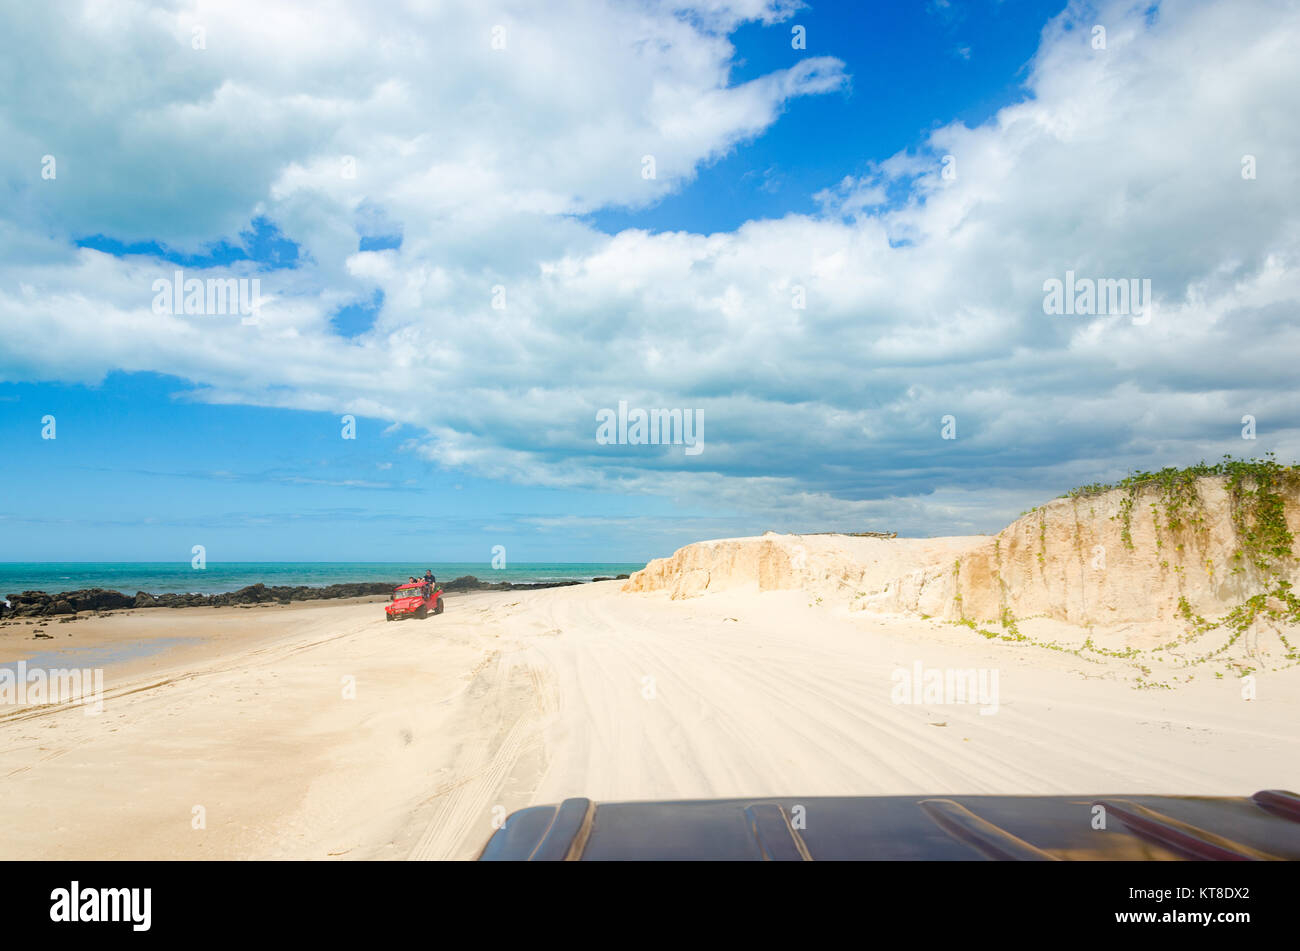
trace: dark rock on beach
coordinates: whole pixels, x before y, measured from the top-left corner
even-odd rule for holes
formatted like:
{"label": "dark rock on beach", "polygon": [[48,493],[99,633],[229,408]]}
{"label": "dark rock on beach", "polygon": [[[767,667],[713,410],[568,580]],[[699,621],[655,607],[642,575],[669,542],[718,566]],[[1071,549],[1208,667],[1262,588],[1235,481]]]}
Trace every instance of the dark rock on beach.
{"label": "dark rock on beach", "polygon": [[[390,594],[395,585],[387,582],[338,583],[323,587],[293,586],[269,586],[259,583],[235,591],[209,595],[188,593],[153,594],[139,590],[134,596],[101,588],[50,594],[39,590],[7,595],[8,607],[0,602],[0,618],[41,617],[60,615],[74,617],[81,612],[96,612],[128,608],[161,608],[244,606],[267,603],[287,604],[294,601],[338,599]],[[581,584],[577,581],[530,582],[526,583],[484,582],[473,576],[463,576],[439,585],[446,592],[525,590]]]}
{"label": "dark rock on beach", "polygon": [[260,583],[231,592],[210,595],[187,593],[168,593],[156,595],[141,590],[132,596],[116,591],[97,589],[49,594],[42,591],[29,591],[7,595],[8,609],[0,605],[0,617],[23,617],[65,615],[129,608],[218,606],[356,597],[390,593],[393,585],[381,582],[368,583],[337,584],[319,588],[300,586],[267,586]]}
{"label": "dark rock on beach", "polygon": [[305,586],[270,586],[260,583],[242,588],[236,591],[210,595],[188,594],[163,594],[154,596],[140,591],[135,600],[135,607],[164,607],[221,606],[271,603],[360,597],[390,593],[394,585],[384,582],[336,584],[317,588]]}
{"label": "dark rock on beach", "polygon": [[97,588],[52,594],[41,591],[30,591],[6,595],[10,607],[2,616],[24,617],[72,614],[83,611],[108,610],[133,606],[133,598],[116,591]]}

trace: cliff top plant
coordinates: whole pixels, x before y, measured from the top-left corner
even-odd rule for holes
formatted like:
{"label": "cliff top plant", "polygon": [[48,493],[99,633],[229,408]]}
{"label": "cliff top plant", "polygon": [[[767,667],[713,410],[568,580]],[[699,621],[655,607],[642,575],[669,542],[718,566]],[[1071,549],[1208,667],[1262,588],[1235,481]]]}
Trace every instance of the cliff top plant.
{"label": "cliff top plant", "polygon": [[1219,463],[1208,464],[1204,462],[1186,468],[1166,467],[1156,471],[1137,470],[1115,483],[1092,483],[1075,488],[1059,497],[1079,498],[1095,496],[1116,489],[1140,490],[1149,487],[1158,487],[1170,492],[1180,492],[1202,477],[1228,477],[1230,488],[1247,484],[1262,485],[1272,488],[1300,484],[1300,466],[1280,464],[1270,451],[1262,458],[1237,459],[1227,453]]}

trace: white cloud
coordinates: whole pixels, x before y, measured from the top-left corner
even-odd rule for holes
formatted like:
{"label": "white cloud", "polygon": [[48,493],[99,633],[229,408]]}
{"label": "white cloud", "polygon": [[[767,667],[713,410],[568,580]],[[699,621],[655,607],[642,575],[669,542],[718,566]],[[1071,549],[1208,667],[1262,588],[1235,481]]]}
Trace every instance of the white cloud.
{"label": "white cloud", "polygon": [[[1167,4],[1153,20],[1128,2],[1071,8],[1046,26],[1024,99],[977,128],[946,124],[917,146],[824,189],[821,214],[751,222],[730,233],[601,234],[573,216],[608,206],[642,207],[690,181],[698,167],[770,127],[790,98],[842,88],[844,66],[826,57],[732,86],[726,32],[742,19],[787,20],[792,4],[745,2],[588,5],[410,6],[400,12],[328,5],[311,15],[331,28],[303,30],[294,7],[277,3],[219,5],[167,14],[130,2],[66,25],[34,15],[10,28],[4,80],[42,70],[41,102],[7,81],[0,129],[14,145],[0,160],[14,199],[0,217],[0,379],[96,380],[111,369],[173,372],[204,385],[202,399],[369,414],[419,429],[408,448],[442,465],[521,482],[669,495],[700,511],[902,522],[907,531],[993,526],[1023,498],[1141,466],[1265,448],[1300,456],[1293,364],[1300,347],[1300,163],[1294,108],[1300,16],[1287,2]],[[97,232],[188,247],[243,229],[265,214],[307,250],[301,268],[261,275],[273,303],[260,324],[151,314],[149,285],[169,264],[67,249],[67,238]],[[632,406],[702,408],[708,423],[707,452],[693,459],[666,447],[596,446],[594,412],[625,398]],[[1087,277],[1150,277],[1160,307],[1150,322],[1045,316],[1042,283],[1072,270]],[[386,296],[375,329],[349,343],[330,332],[329,313],[378,289]],[[401,249],[358,253],[358,229],[402,232]],[[1259,417],[1260,444],[1236,439],[1243,412]],[[39,157],[61,155],[57,182],[39,180]],[[1091,23],[1107,24],[1107,50],[1089,47]],[[190,49],[190,25],[207,25],[207,50]],[[938,438],[943,414],[957,417],[958,440]],[[1241,178],[1242,155],[1256,156],[1258,179]],[[507,50],[488,45],[495,24],[506,25]],[[645,154],[655,156],[657,179],[641,177]],[[339,173],[344,156],[356,158],[356,179]],[[504,287],[506,309],[492,308],[494,286]],[[947,154],[957,176],[940,175]]]}

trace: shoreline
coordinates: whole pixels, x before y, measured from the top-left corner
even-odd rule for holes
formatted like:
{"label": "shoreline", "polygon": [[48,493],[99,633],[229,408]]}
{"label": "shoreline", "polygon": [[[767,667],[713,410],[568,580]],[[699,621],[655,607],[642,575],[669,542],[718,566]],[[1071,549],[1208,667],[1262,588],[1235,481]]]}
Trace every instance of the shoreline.
{"label": "shoreline", "polygon": [[[260,582],[231,591],[207,594],[195,593],[170,593],[154,594],[140,590],[133,596],[117,590],[98,587],[51,593],[35,590],[7,594],[0,604],[0,625],[23,619],[60,617],[64,621],[134,609],[243,606],[263,604],[343,599],[387,595],[401,582],[358,582],[316,586],[267,585]],[[467,575],[437,584],[445,592],[536,590],[614,580],[627,580],[628,574],[594,577],[590,581],[566,580],[527,582],[489,582]]]}

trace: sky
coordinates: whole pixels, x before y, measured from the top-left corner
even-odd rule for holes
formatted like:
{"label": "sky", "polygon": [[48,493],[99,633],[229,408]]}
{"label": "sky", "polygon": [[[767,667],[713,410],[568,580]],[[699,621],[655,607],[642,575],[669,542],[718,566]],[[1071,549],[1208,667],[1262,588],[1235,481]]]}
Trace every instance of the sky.
{"label": "sky", "polygon": [[[643,561],[699,539],[777,531],[880,530],[915,536],[994,532],[1025,510],[1076,486],[1147,468],[1274,452],[1286,462],[1300,457],[1297,386],[1300,225],[1300,6],[1287,0],[1063,3],[1028,0],[808,3],[781,0],[333,3],[54,2],[0,10],[0,561],[186,561],[199,543],[210,561],[488,561],[499,544],[512,562]],[[699,447],[600,439],[598,414],[620,407],[675,410],[701,422]],[[1149,286],[1124,314],[1048,313],[1045,290],[1070,278]],[[162,286],[184,280],[240,282],[257,313],[221,313],[200,293],[192,314]]]}

